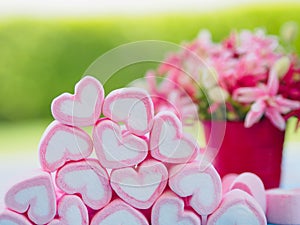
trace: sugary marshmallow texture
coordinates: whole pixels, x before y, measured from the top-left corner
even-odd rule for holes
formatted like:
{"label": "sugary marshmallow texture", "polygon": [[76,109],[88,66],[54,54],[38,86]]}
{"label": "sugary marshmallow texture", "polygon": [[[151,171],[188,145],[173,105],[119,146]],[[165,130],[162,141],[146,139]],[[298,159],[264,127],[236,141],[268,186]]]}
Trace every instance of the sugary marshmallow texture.
{"label": "sugary marshmallow texture", "polygon": [[[64,93],[52,101],[52,113],[55,120],[48,126],[41,139],[39,147],[39,154],[42,170],[40,174],[15,185],[8,191],[5,198],[6,210],[0,214],[0,225],[25,225],[36,224],[59,225],[197,225],[204,224],[215,225],[265,225],[266,219],[263,210],[266,206],[264,189],[259,178],[251,174],[241,175],[223,185],[226,195],[222,196],[222,183],[219,175],[212,165],[200,155],[199,147],[196,140],[183,131],[182,121],[171,111],[161,111],[155,115],[151,96],[144,90],[137,88],[123,88],[113,91],[105,97],[102,84],[93,77],[87,76],[76,84],[74,94]],[[269,208],[267,212],[270,218],[274,218],[275,209]],[[274,199],[270,193],[268,202]]]}
{"label": "sugary marshmallow texture", "polygon": [[63,94],[54,99],[52,103],[52,113],[55,119],[62,123],[67,125],[78,126],[90,126],[94,124],[98,120],[100,116],[103,103],[104,95],[104,90],[102,84],[96,79],[90,76],[86,76],[80,81],[76,84],[75,89],[75,94],[73,95],[66,93]]}

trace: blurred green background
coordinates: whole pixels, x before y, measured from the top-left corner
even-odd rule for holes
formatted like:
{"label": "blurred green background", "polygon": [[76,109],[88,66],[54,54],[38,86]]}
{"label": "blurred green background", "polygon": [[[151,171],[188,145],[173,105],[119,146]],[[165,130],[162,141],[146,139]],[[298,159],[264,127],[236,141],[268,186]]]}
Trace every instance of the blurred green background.
{"label": "blurred green background", "polygon": [[[1,151],[10,151],[15,148],[11,145],[22,145],[26,150],[26,143],[37,143],[40,137],[33,134],[41,134],[51,119],[50,107],[52,99],[63,92],[73,92],[74,85],[82,76],[90,64],[101,55],[113,48],[125,43],[142,40],[161,40],[173,42],[178,44],[185,40],[193,40],[201,28],[209,29],[213,35],[213,39],[217,41],[221,39],[234,29],[253,29],[257,27],[262,27],[272,34],[279,34],[281,25],[288,21],[294,21],[300,25],[300,4],[280,4],[271,6],[267,5],[252,6],[204,13],[165,14],[138,16],[112,16],[89,18],[77,18],[73,19],[63,18],[1,18],[0,23],[0,135]],[[106,92],[127,84],[135,77],[142,76],[146,70],[157,67],[155,63],[145,63],[125,68],[117,72],[123,78],[116,81],[105,83]],[[300,35],[294,44],[295,52],[300,53]],[[18,137],[18,141],[12,144],[10,137]]]}

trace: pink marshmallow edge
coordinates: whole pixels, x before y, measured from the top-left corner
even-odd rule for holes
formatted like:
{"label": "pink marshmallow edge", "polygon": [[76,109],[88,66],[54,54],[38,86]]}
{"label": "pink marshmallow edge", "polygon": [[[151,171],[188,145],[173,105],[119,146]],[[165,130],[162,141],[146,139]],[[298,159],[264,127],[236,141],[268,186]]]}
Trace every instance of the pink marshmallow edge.
{"label": "pink marshmallow edge", "polygon": [[[222,197],[222,188],[221,179],[219,175],[215,169],[212,165],[208,166],[205,170],[202,170],[202,165],[197,161],[183,165],[178,165],[171,168],[169,175],[169,186],[171,190],[181,197],[190,197],[188,203],[198,214],[202,216],[206,216],[212,213],[219,205],[221,201]],[[191,175],[199,175],[199,174],[210,178],[213,184],[213,189],[209,190],[213,192],[214,198],[209,205],[202,203],[198,196],[203,197],[207,194],[202,191],[201,187],[198,186],[198,184],[194,187],[189,187],[189,192],[186,192],[186,190],[183,190],[181,186],[181,180]]]}
{"label": "pink marshmallow edge", "polygon": [[[154,106],[151,98],[147,92],[142,89],[138,88],[123,88],[115,90],[108,94],[104,101],[103,108],[103,114],[108,118],[118,123],[119,122],[124,122],[127,128],[130,132],[139,136],[142,136],[149,132],[152,127],[152,122],[154,115]],[[141,100],[143,103],[145,107],[147,115],[147,125],[146,129],[135,129],[131,124],[129,117],[130,117],[130,113],[128,111],[128,115],[127,118],[120,118],[117,114],[117,112],[112,111],[111,107],[113,107],[115,103],[116,100],[123,99],[134,99]]]}
{"label": "pink marshmallow edge", "polygon": [[75,206],[78,210],[79,208],[81,219],[81,224],[84,225],[88,225],[89,223],[89,217],[87,208],[80,198],[78,196],[74,195],[64,195],[58,202],[58,218],[52,221],[47,225],[55,225],[64,224],[68,225],[67,216],[67,211],[70,207]]}
{"label": "pink marshmallow edge", "polygon": [[243,190],[244,191],[251,195],[260,205],[265,214],[266,210],[266,193],[263,182],[262,181],[258,176],[253,173],[246,172],[241,174],[235,179],[231,185],[230,190],[237,189]]}
{"label": "pink marshmallow edge", "polygon": [[[136,219],[140,224],[141,225],[149,225],[148,221],[146,219],[143,214],[136,209],[132,207],[126,203],[119,199],[115,199],[117,200],[114,200],[108,205],[103,209],[98,212],[93,218],[91,221],[91,225],[98,225],[107,218],[115,216],[114,214],[121,211],[125,211],[129,213],[131,215],[136,218]],[[119,220],[123,219],[124,218],[119,218]]]}
{"label": "pink marshmallow edge", "polygon": [[[218,224],[217,222],[220,217],[230,208],[239,204],[246,206],[253,214],[257,219],[259,223],[259,225],[266,225],[267,223],[266,217],[261,207],[253,197],[244,191],[238,189],[234,189],[226,194],[223,198],[221,203],[219,207],[209,216],[207,221],[207,225],[213,225]],[[242,215],[237,215],[239,214],[232,215],[232,219],[241,217],[247,216],[243,213]]]}
{"label": "pink marshmallow edge", "polygon": [[11,211],[7,210],[3,212],[0,215],[0,224],[5,221],[9,221],[15,223],[19,225],[31,225],[33,224],[29,222],[25,216],[21,215]]}
{"label": "pink marshmallow edge", "polygon": [[[44,133],[41,139],[39,146],[39,155],[41,167],[46,171],[50,172],[54,172],[55,171],[61,167],[67,162],[72,160],[73,161],[77,161],[86,158],[91,155],[91,154],[93,150],[93,143],[91,139],[87,133],[83,130],[79,128],[65,125],[57,121],[53,121],[47,128]],[[76,142],[76,138],[78,137],[86,141],[87,145],[87,149],[80,149],[80,152],[76,153],[77,154],[72,154],[66,149],[61,149],[61,151],[65,151],[64,155],[58,160],[54,162],[48,162],[46,158],[47,150],[49,142],[52,138],[54,134],[59,131],[63,131],[74,135],[74,142]],[[61,145],[64,143],[57,143]]]}
{"label": "pink marshmallow edge", "polygon": [[[54,118],[64,124],[68,125],[77,126],[81,127],[94,125],[95,122],[99,119],[104,99],[104,90],[102,85],[98,80],[93,77],[89,76],[86,76],[80,80],[75,86],[75,90],[73,95],[69,93],[64,93],[57,97],[52,101],[51,108],[52,114]],[[98,91],[98,97],[94,106],[94,113],[90,117],[84,118],[77,117],[76,115],[68,115],[62,112],[61,111],[61,106],[64,101],[69,101],[78,102],[82,102],[81,95],[83,91],[86,86],[90,85],[90,84],[94,85]]]}
{"label": "pink marshmallow edge", "polygon": [[[139,209],[147,209],[151,207],[155,201],[163,192],[167,184],[168,178],[168,173],[167,169],[164,164],[158,161],[151,159],[142,162],[136,169],[132,168],[128,168],[116,169],[112,170],[110,178],[111,182],[111,186],[112,188],[120,198],[132,206]],[[143,183],[145,176],[151,175],[151,173],[156,174],[162,175],[160,181],[152,195],[145,201],[140,200],[135,198],[127,193],[122,188],[122,186],[126,186],[131,184],[126,184],[126,179],[133,179],[137,181],[141,185],[140,188],[146,188],[152,185],[156,185],[156,183],[147,184]]]}
{"label": "pink marshmallow edge", "polygon": [[[27,212],[28,218],[33,222],[37,224],[44,224],[50,222],[54,217],[56,213],[56,197],[52,180],[50,174],[46,173],[42,173],[39,175],[21,182],[14,185],[9,189],[5,196],[5,203],[7,208],[11,210],[15,211],[19,213],[23,213]],[[34,212],[34,209],[37,199],[35,198],[42,197],[37,195],[41,193],[34,192],[35,196],[33,197],[23,204],[17,202],[16,197],[18,195],[28,188],[33,188],[43,186],[46,191],[48,202],[48,212],[44,215],[39,215]]]}
{"label": "pink marshmallow edge", "polygon": [[299,189],[291,190],[275,189],[271,189],[266,191],[267,201],[267,210],[266,214],[268,222],[270,223],[279,224],[300,224],[300,215],[299,211],[300,207],[300,193]]}
{"label": "pink marshmallow edge", "polygon": [[[152,208],[151,217],[151,224],[154,225],[163,225],[165,224],[159,222],[160,220],[161,212],[160,214],[161,207],[165,205],[165,204],[174,206],[178,209],[178,214],[176,215],[172,215],[175,217],[173,221],[180,222],[182,219],[187,220],[192,224],[195,225],[200,225],[201,221],[199,217],[194,212],[185,209],[184,201],[179,197],[172,192],[170,191],[165,191],[158,199],[154,204]],[[171,222],[169,221],[165,221],[169,223]]]}
{"label": "pink marshmallow edge", "polygon": [[[151,131],[149,140],[150,144],[150,152],[152,157],[163,162],[179,164],[177,163],[186,163],[194,160],[197,156],[199,152],[199,147],[195,140],[188,135],[182,132],[182,124],[178,118],[174,113],[168,112],[159,112],[154,118],[153,126]],[[168,122],[168,125],[172,125],[176,133],[176,134],[173,140],[178,140],[187,142],[191,149],[191,153],[189,156],[180,158],[169,156],[162,155],[160,150],[161,140],[161,135],[163,128],[164,122]],[[185,149],[178,149],[182,151]],[[175,146],[175,150],[176,148],[179,146]]]}
{"label": "pink marshmallow edge", "polygon": [[[93,137],[96,155],[100,163],[103,167],[111,169],[115,169],[133,166],[138,164],[146,158],[148,154],[148,144],[146,140],[140,137],[134,135],[128,132],[122,132],[120,126],[116,123],[108,119],[99,120],[95,126],[93,130]],[[102,139],[103,132],[107,129],[112,130],[116,133],[115,134],[119,146],[125,145],[126,148],[126,144],[132,146],[133,144],[136,149],[131,149],[134,151],[138,151],[138,155],[136,157],[119,161],[118,160],[114,161],[108,160],[105,154],[105,143],[110,144],[107,140]]]}
{"label": "pink marshmallow edge", "polygon": [[[112,195],[112,190],[109,184],[109,177],[107,171],[99,164],[98,160],[94,159],[87,159],[82,161],[69,163],[60,169],[58,171],[55,178],[56,184],[61,190],[68,194],[80,194],[84,203],[88,206],[95,210],[100,209],[104,207],[110,202]],[[84,171],[88,170],[93,171],[95,176],[99,179],[99,181],[102,185],[105,194],[103,195],[102,199],[96,200],[91,199],[87,194],[87,188],[85,183],[81,186],[76,188],[76,187],[71,186],[64,181],[65,177],[73,172]],[[82,178],[78,177],[78,179],[82,179],[82,182],[87,180]]]}

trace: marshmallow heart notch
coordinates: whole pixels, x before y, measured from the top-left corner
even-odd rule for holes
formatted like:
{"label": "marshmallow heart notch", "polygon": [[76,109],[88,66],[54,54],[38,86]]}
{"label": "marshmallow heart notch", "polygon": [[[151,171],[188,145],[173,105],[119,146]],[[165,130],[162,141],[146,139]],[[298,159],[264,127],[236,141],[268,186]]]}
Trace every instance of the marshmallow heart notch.
{"label": "marshmallow heart notch", "polygon": [[138,88],[122,88],[113,91],[107,96],[104,102],[103,107],[103,114],[110,119],[116,122],[123,122],[131,133],[141,136],[149,132],[152,126],[152,121],[154,114],[154,108],[152,100],[148,93],[142,89]]}
{"label": "marshmallow heart notch", "polygon": [[222,195],[222,188],[221,179],[219,175],[212,165],[208,166],[204,171],[199,162],[194,162],[183,165],[178,165],[171,168],[169,175],[169,186],[171,190],[181,197],[188,197],[188,203],[198,214],[202,216],[206,216],[210,214],[217,208],[221,201]]}
{"label": "marshmallow heart notch", "polygon": [[100,116],[103,103],[104,95],[104,90],[102,84],[96,79],[90,76],[85,76],[76,84],[75,89],[75,94],[73,95],[66,93],[62,94],[54,99],[51,106],[53,117],[57,120],[67,125],[78,126],[89,126],[94,125]]}
{"label": "marshmallow heart notch", "polygon": [[143,139],[130,133],[122,133],[120,126],[116,123],[110,120],[106,119],[104,120],[100,120],[96,125],[93,130],[93,136],[96,154],[100,163],[103,167],[113,169],[127,167],[136,165],[143,161],[146,157],[148,153],[148,146],[147,142]]}
{"label": "marshmallow heart notch", "polygon": [[245,192],[236,188],[235,190],[229,191],[223,198],[221,204],[215,212],[209,216],[207,221],[207,225],[218,225],[222,224],[231,225],[243,225],[247,224],[256,225],[266,225],[267,221],[264,213],[260,206],[252,196]]}
{"label": "marshmallow heart notch", "polygon": [[93,143],[91,139],[87,133],[80,128],[72,127],[63,124],[55,121],[48,126],[41,139],[39,146],[39,151],[40,163],[43,169],[49,172],[53,172],[55,171],[69,161],[77,161],[88,157],[92,153],[93,147]]}
{"label": "marshmallow heart notch", "polygon": [[192,161],[197,157],[199,150],[199,146],[193,138],[182,132],[182,125],[180,121],[177,116],[173,113],[165,111],[159,113],[155,116],[152,129],[150,133],[150,151],[152,157],[163,162],[172,163],[186,163]]}
{"label": "marshmallow heart notch", "polygon": [[151,217],[151,224],[154,225],[182,225],[180,224],[189,225],[201,225],[201,221],[200,219],[194,212],[190,211],[184,210],[184,201],[180,198],[170,191],[167,191],[156,201],[152,208]]}
{"label": "marshmallow heart notch", "polygon": [[266,211],[267,206],[266,201],[266,193],[263,182],[262,181],[258,176],[253,173],[247,172],[246,172],[237,176],[235,180],[233,182],[230,187],[231,190],[235,189],[239,189],[244,191],[251,195],[260,205],[265,213]]}
{"label": "marshmallow heart notch", "polygon": [[32,225],[27,219],[25,216],[21,215],[11,211],[7,210],[0,214],[0,225]]}
{"label": "marshmallow heart notch", "polygon": [[55,178],[57,186],[64,192],[68,194],[80,194],[84,203],[91,208],[95,210],[101,209],[109,203],[111,199],[112,195],[112,191],[109,182],[107,171],[103,168],[101,166],[96,159],[87,159],[83,161],[69,163],[57,171],[56,178]]}
{"label": "marshmallow heart notch", "polygon": [[54,217],[56,213],[56,197],[55,193],[54,188],[50,174],[45,172],[41,172],[40,174],[21,182],[16,184],[9,189],[5,197],[5,203],[8,209],[12,210],[19,213],[23,213],[27,212],[27,215],[30,220],[36,224],[45,224],[51,221]]}
{"label": "marshmallow heart notch", "polygon": [[82,201],[78,196],[74,195],[65,195],[59,200],[58,205],[58,213],[59,219],[56,219],[50,222],[48,225],[88,225],[89,223],[88,211],[86,207]]}
{"label": "marshmallow heart notch", "polygon": [[119,169],[112,170],[110,178],[112,188],[120,198],[132,206],[139,209],[147,209],[151,207],[157,198],[161,195],[165,188],[167,184],[168,177],[168,173],[167,169],[164,164],[160,162],[155,160],[149,159],[140,164],[136,169],[131,167]]}
{"label": "marshmallow heart notch", "polygon": [[98,212],[93,218],[91,222],[91,225],[149,225],[148,221],[142,213],[132,207],[121,200],[119,199],[115,199],[108,205],[103,209]]}

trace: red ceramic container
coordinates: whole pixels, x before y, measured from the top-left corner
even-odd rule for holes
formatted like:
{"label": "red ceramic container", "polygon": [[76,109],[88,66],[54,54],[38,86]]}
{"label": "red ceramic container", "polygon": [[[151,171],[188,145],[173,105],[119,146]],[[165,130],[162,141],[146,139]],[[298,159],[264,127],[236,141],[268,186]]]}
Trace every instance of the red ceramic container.
{"label": "red ceramic container", "polygon": [[[222,177],[229,173],[233,173],[252,172],[260,176],[263,181],[266,188],[274,188],[279,186],[280,182],[281,168],[282,154],[285,132],[278,129],[272,125],[268,118],[264,118],[258,123],[249,128],[245,128],[243,122],[226,121],[224,126],[224,122],[218,121],[204,121],[203,123],[206,140],[208,144],[208,149],[212,146],[218,146],[219,150],[213,162],[215,167]],[[218,130],[218,127],[224,130],[222,131]],[[211,132],[213,126],[213,132]]]}

